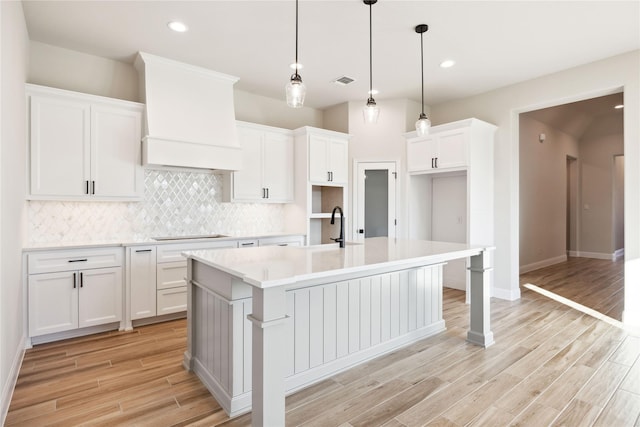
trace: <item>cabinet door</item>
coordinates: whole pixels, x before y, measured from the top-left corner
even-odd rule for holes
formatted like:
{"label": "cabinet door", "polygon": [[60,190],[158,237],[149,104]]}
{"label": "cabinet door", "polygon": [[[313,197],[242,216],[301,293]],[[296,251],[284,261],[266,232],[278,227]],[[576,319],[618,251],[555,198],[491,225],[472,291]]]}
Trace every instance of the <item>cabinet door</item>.
{"label": "cabinet door", "polygon": [[88,103],[63,97],[31,95],[30,100],[30,175],[31,180],[30,185],[31,194],[37,196],[84,196],[87,190],[86,184],[90,177],[89,165],[90,149],[89,145],[90,135],[90,107]]}
{"label": "cabinet door", "polygon": [[334,139],[331,139],[328,144],[328,158],[330,177],[330,182],[338,184],[346,184],[348,180],[348,145],[346,141]]}
{"label": "cabinet door", "polygon": [[267,201],[274,202],[289,202],[293,200],[294,190],[293,137],[280,134],[266,133],[263,144],[263,185],[267,190]]}
{"label": "cabinet door", "polygon": [[52,273],[28,275],[29,335],[31,337],[74,329],[78,327],[78,289],[77,284],[78,272],[57,272]]}
{"label": "cabinet door", "polygon": [[122,271],[121,267],[87,270],[80,270],[79,278],[78,327],[85,327],[121,321],[122,316],[122,308],[123,304],[122,293]]}
{"label": "cabinet door", "polygon": [[467,166],[467,143],[468,129],[458,129],[444,132],[437,134],[438,142],[437,169],[447,168],[462,167]]}
{"label": "cabinet door", "polygon": [[128,272],[128,278],[130,285],[130,312],[132,320],[143,318],[156,316],[156,247],[136,247],[134,248],[128,248],[129,254],[129,262],[127,266]]}
{"label": "cabinet door", "polygon": [[328,138],[322,137],[315,135],[309,135],[309,156],[308,160],[309,172],[309,181],[317,183],[325,183],[329,181],[329,171],[327,161],[327,153],[329,141]]}
{"label": "cabinet door", "polygon": [[407,168],[408,172],[416,172],[429,170],[435,167],[435,158],[438,156],[437,151],[437,140],[435,136],[428,136],[422,138],[410,140],[407,143]]}
{"label": "cabinet door", "polygon": [[243,201],[263,201],[264,196],[262,179],[263,173],[262,164],[262,150],[263,132],[257,130],[238,128],[238,134],[243,151],[243,165],[241,170],[233,173],[233,194],[234,200]]}
{"label": "cabinet door", "polygon": [[141,162],[141,111],[124,108],[93,105],[91,111],[91,194],[104,197],[125,198],[138,198],[142,197],[143,181],[143,174]]}

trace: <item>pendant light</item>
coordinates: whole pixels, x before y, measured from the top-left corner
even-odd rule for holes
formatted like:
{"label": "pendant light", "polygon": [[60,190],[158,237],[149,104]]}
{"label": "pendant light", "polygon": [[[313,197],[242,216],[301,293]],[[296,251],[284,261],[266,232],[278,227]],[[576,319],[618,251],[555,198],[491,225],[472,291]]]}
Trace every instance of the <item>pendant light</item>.
{"label": "pendant light", "polygon": [[303,106],[306,93],[306,88],[298,71],[301,67],[298,61],[298,0],[296,0],[296,4],[295,13],[296,17],[295,34],[295,62],[293,65],[295,71],[294,72],[286,86],[286,98],[288,106],[295,108],[299,108]]}
{"label": "pendant light", "polygon": [[423,136],[428,134],[431,123],[424,112],[424,69],[423,46],[423,35],[428,29],[428,25],[424,24],[420,24],[415,27],[416,33],[420,34],[421,58],[421,113],[418,120],[416,121],[415,125],[418,136]]}
{"label": "pendant light", "polygon": [[379,110],[373,97],[372,76],[372,5],[378,2],[376,0],[363,0],[364,4],[369,5],[369,15],[370,57],[370,83],[369,94],[366,105],[363,111],[365,123],[376,123],[379,115]]}

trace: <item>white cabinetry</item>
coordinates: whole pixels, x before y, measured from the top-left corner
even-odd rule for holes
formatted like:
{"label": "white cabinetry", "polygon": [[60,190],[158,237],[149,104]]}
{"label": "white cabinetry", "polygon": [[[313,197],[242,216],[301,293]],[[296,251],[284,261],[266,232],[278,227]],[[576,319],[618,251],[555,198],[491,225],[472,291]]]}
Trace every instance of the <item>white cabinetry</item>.
{"label": "white cabinetry", "polygon": [[33,337],[118,322],[122,320],[122,248],[99,248],[97,249],[53,251],[36,252],[27,254],[29,326],[29,336]]}
{"label": "white cabinetry", "polygon": [[[339,237],[339,221],[332,225],[330,223],[331,212],[335,206],[340,206],[344,212],[345,220],[349,216],[346,210],[347,202],[348,160],[348,134],[309,127],[305,127],[294,130],[296,145],[295,155],[296,177],[295,204],[286,207],[288,232],[298,232],[303,229],[307,236],[306,243],[310,245],[328,243],[332,243],[331,238]],[[345,223],[345,230],[349,229]]]}
{"label": "white cabinetry", "polygon": [[133,200],[141,198],[143,187],[143,172],[141,164],[141,129],[143,108],[141,104],[27,84],[26,89],[28,98],[30,125],[30,199],[74,200]]}
{"label": "white cabinetry", "polygon": [[231,200],[237,202],[258,202],[287,203],[293,200],[294,190],[293,137],[290,130],[281,129],[265,126],[242,122],[237,122],[238,137],[243,150],[243,165],[242,169],[232,174]]}
{"label": "white cabinetry", "polygon": [[274,237],[260,238],[258,242],[259,246],[304,246],[304,236],[291,235],[293,236],[280,236]]}
{"label": "white cabinetry", "polygon": [[157,316],[186,311],[187,307],[187,289],[186,285],[187,267],[187,261],[181,254],[186,251],[204,249],[237,248],[237,242],[232,240],[227,241],[192,243],[159,245],[157,248],[157,263],[156,268],[157,280],[156,284]]}
{"label": "white cabinetry", "polygon": [[127,288],[129,291],[129,299],[131,320],[156,316],[156,246],[136,246],[134,247],[127,247],[126,251],[127,269]]}
{"label": "white cabinetry", "polygon": [[348,136],[324,130],[310,128],[306,127],[309,150],[309,173],[308,180],[313,183],[322,184],[346,185],[348,181]]}
{"label": "white cabinetry", "polygon": [[468,163],[468,154],[469,132],[466,127],[455,129],[449,129],[439,126],[435,126],[430,129],[429,135],[421,137],[415,136],[415,132],[408,134],[407,141],[407,166],[408,172],[422,172],[457,169],[466,167]]}
{"label": "white cabinetry", "polygon": [[[429,136],[417,138],[414,131],[405,135],[407,139],[407,164],[410,175],[408,180],[409,220],[409,238],[444,241],[480,245],[494,245],[494,136],[497,126],[475,119],[468,119],[432,127]],[[444,286],[468,291],[469,277],[464,260],[453,260],[444,267]]]}

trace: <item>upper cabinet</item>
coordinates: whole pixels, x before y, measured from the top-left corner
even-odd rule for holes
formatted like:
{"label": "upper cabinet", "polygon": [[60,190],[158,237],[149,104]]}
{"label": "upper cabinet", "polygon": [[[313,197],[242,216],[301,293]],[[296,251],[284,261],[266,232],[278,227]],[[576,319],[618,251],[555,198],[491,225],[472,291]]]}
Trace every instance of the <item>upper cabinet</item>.
{"label": "upper cabinet", "polygon": [[243,165],[241,170],[232,173],[231,179],[232,183],[230,187],[231,195],[225,199],[240,202],[287,203],[293,201],[294,195],[294,157],[293,136],[291,131],[277,128],[242,122],[237,122],[237,131],[240,144],[243,150]]}
{"label": "upper cabinet", "polygon": [[448,129],[444,127],[435,126],[430,129],[430,134],[422,137],[417,137],[414,132],[407,135],[407,166],[408,172],[420,172],[457,169],[464,168],[468,165],[468,154],[469,130],[467,126],[463,126],[458,128]]}
{"label": "upper cabinet", "polygon": [[346,185],[348,181],[348,136],[340,133],[306,127],[306,134],[309,156],[308,162],[309,168],[309,181],[313,183],[325,185]]}
{"label": "upper cabinet", "polygon": [[27,84],[26,91],[28,99],[30,128],[30,199],[61,200],[138,200],[142,197],[143,185],[143,172],[141,164],[141,130],[143,105],[136,103]]}

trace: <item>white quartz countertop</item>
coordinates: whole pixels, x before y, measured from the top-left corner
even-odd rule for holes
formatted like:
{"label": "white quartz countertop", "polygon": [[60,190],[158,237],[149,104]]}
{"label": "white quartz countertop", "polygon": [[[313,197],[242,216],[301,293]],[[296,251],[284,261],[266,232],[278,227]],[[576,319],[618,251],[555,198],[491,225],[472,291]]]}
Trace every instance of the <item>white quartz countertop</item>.
{"label": "white quartz countertop", "polygon": [[351,243],[342,248],[335,244],[300,247],[261,247],[241,249],[204,250],[184,252],[185,256],[239,278],[251,285],[262,288],[285,285],[335,277],[348,274],[370,272],[374,274],[382,269],[392,270],[441,263],[454,259],[465,258],[493,248],[485,246],[472,246],[465,244],[419,240],[397,239],[382,237],[365,239],[362,243]]}
{"label": "white quartz countertop", "polygon": [[143,237],[125,240],[121,239],[84,241],[56,242],[32,243],[22,249],[25,252],[34,251],[64,249],[78,249],[102,247],[155,245],[176,244],[201,243],[206,242],[233,241],[248,239],[262,239],[276,237],[300,236],[304,233],[294,233],[272,232],[271,233],[251,234],[236,234],[223,237],[211,238],[204,237],[192,238],[181,238],[179,235],[174,238],[164,238],[161,240],[155,240],[151,237]]}

